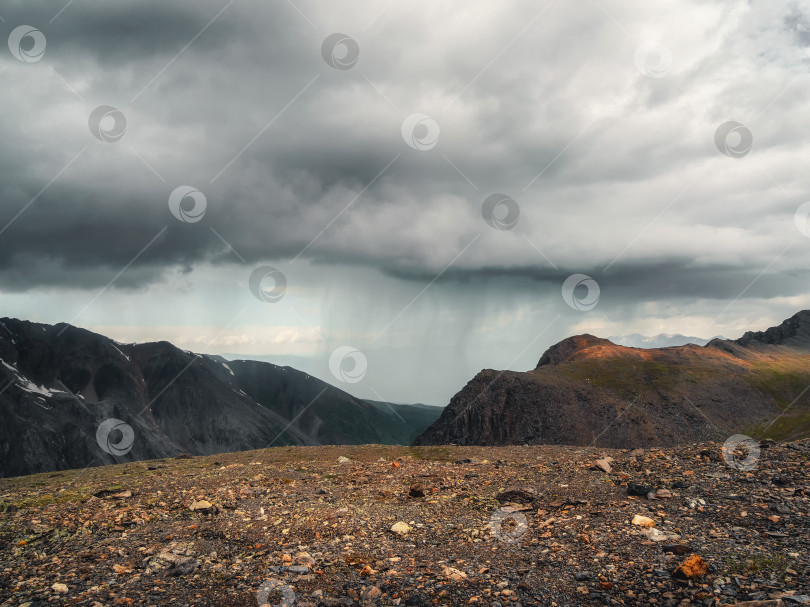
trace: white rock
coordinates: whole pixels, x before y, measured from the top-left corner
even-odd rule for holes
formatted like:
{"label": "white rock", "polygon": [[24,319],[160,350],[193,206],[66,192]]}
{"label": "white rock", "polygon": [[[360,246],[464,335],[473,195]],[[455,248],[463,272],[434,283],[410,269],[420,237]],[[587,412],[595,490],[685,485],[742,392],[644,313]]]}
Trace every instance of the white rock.
{"label": "white rock", "polygon": [[648,528],[643,531],[644,535],[650,540],[657,542],[672,540],[676,540],[680,539],[680,536],[676,534],[667,533],[659,530],[653,527],[652,528]]}
{"label": "white rock", "polygon": [[411,531],[411,527],[405,522],[399,521],[392,526],[390,530],[394,533],[400,536],[405,536]]}

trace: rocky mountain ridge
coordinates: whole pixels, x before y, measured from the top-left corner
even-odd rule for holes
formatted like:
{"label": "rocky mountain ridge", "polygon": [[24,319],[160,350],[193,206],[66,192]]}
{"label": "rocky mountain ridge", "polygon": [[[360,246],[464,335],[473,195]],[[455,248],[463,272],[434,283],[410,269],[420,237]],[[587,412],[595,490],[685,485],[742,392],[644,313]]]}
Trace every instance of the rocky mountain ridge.
{"label": "rocky mountain ridge", "polygon": [[689,344],[675,347],[644,349],[617,345],[609,340],[586,334],[570,337],[550,347],[541,357],[535,369],[526,372],[483,370],[455,395],[438,420],[416,440],[416,444],[471,444],[492,445],[527,444],[568,444],[619,447],[672,445],[709,440],[722,440],[737,433],[793,439],[810,436],[810,311],[801,311],[778,326],[763,331],[746,333],[738,340],[714,339],[704,346]]}
{"label": "rocky mountain ridge", "polygon": [[439,415],[436,408],[366,402],[296,369],[255,361],[231,361],[181,350],[169,343],[120,344],[100,335],[65,324],[47,325],[5,318],[0,321],[0,477],[37,472],[174,456],[185,453],[199,455],[285,445],[352,444],[371,443],[408,444]]}

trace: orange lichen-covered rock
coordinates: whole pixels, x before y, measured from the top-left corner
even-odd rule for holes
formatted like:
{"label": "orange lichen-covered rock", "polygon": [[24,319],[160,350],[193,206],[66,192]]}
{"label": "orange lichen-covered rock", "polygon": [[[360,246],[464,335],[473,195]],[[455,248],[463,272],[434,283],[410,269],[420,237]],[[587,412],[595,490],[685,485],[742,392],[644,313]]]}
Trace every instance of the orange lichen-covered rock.
{"label": "orange lichen-covered rock", "polygon": [[699,555],[691,555],[678,566],[673,573],[673,577],[684,579],[693,579],[704,576],[708,573],[708,565]]}

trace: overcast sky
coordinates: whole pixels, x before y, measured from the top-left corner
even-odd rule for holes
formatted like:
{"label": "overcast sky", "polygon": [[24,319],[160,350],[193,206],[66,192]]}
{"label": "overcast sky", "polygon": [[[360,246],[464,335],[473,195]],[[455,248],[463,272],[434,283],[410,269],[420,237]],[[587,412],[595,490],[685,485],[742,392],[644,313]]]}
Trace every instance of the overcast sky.
{"label": "overcast sky", "polygon": [[0,3],[0,30],[10,43],[0,53],[0,315],[83,326],[126,342],[165,339],[197,352],[283,356],[361,397],[443,405],[481,368],[530,369],[548,346],[575,332],[602,335],[675,333],[737,337],[748,329],[763,329],[810,305],[810,204],[810,111],[810,8],[806,2],[548,2],[349,2],[214,0],[116,2],[9,0]]}

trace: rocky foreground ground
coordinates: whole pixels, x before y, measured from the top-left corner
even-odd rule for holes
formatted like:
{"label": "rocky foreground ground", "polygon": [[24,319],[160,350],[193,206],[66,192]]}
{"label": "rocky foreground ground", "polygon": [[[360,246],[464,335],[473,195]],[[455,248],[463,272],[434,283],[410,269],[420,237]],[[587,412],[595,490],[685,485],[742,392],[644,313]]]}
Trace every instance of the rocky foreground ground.
{"label": "rocky foreground ground", "polygon": [[373,605],[727,605],[731,604],[770,605],[810,604],[810,441],[783,444],[763,443],[758,459],[743,451],[728,463],[719,444],[629,451],[553,446],[521,447],[287,447],[214,456],[152,461],[0,480],[0,602],[1,606],[74,605],[202,605],[223,606],[368,604]]}

